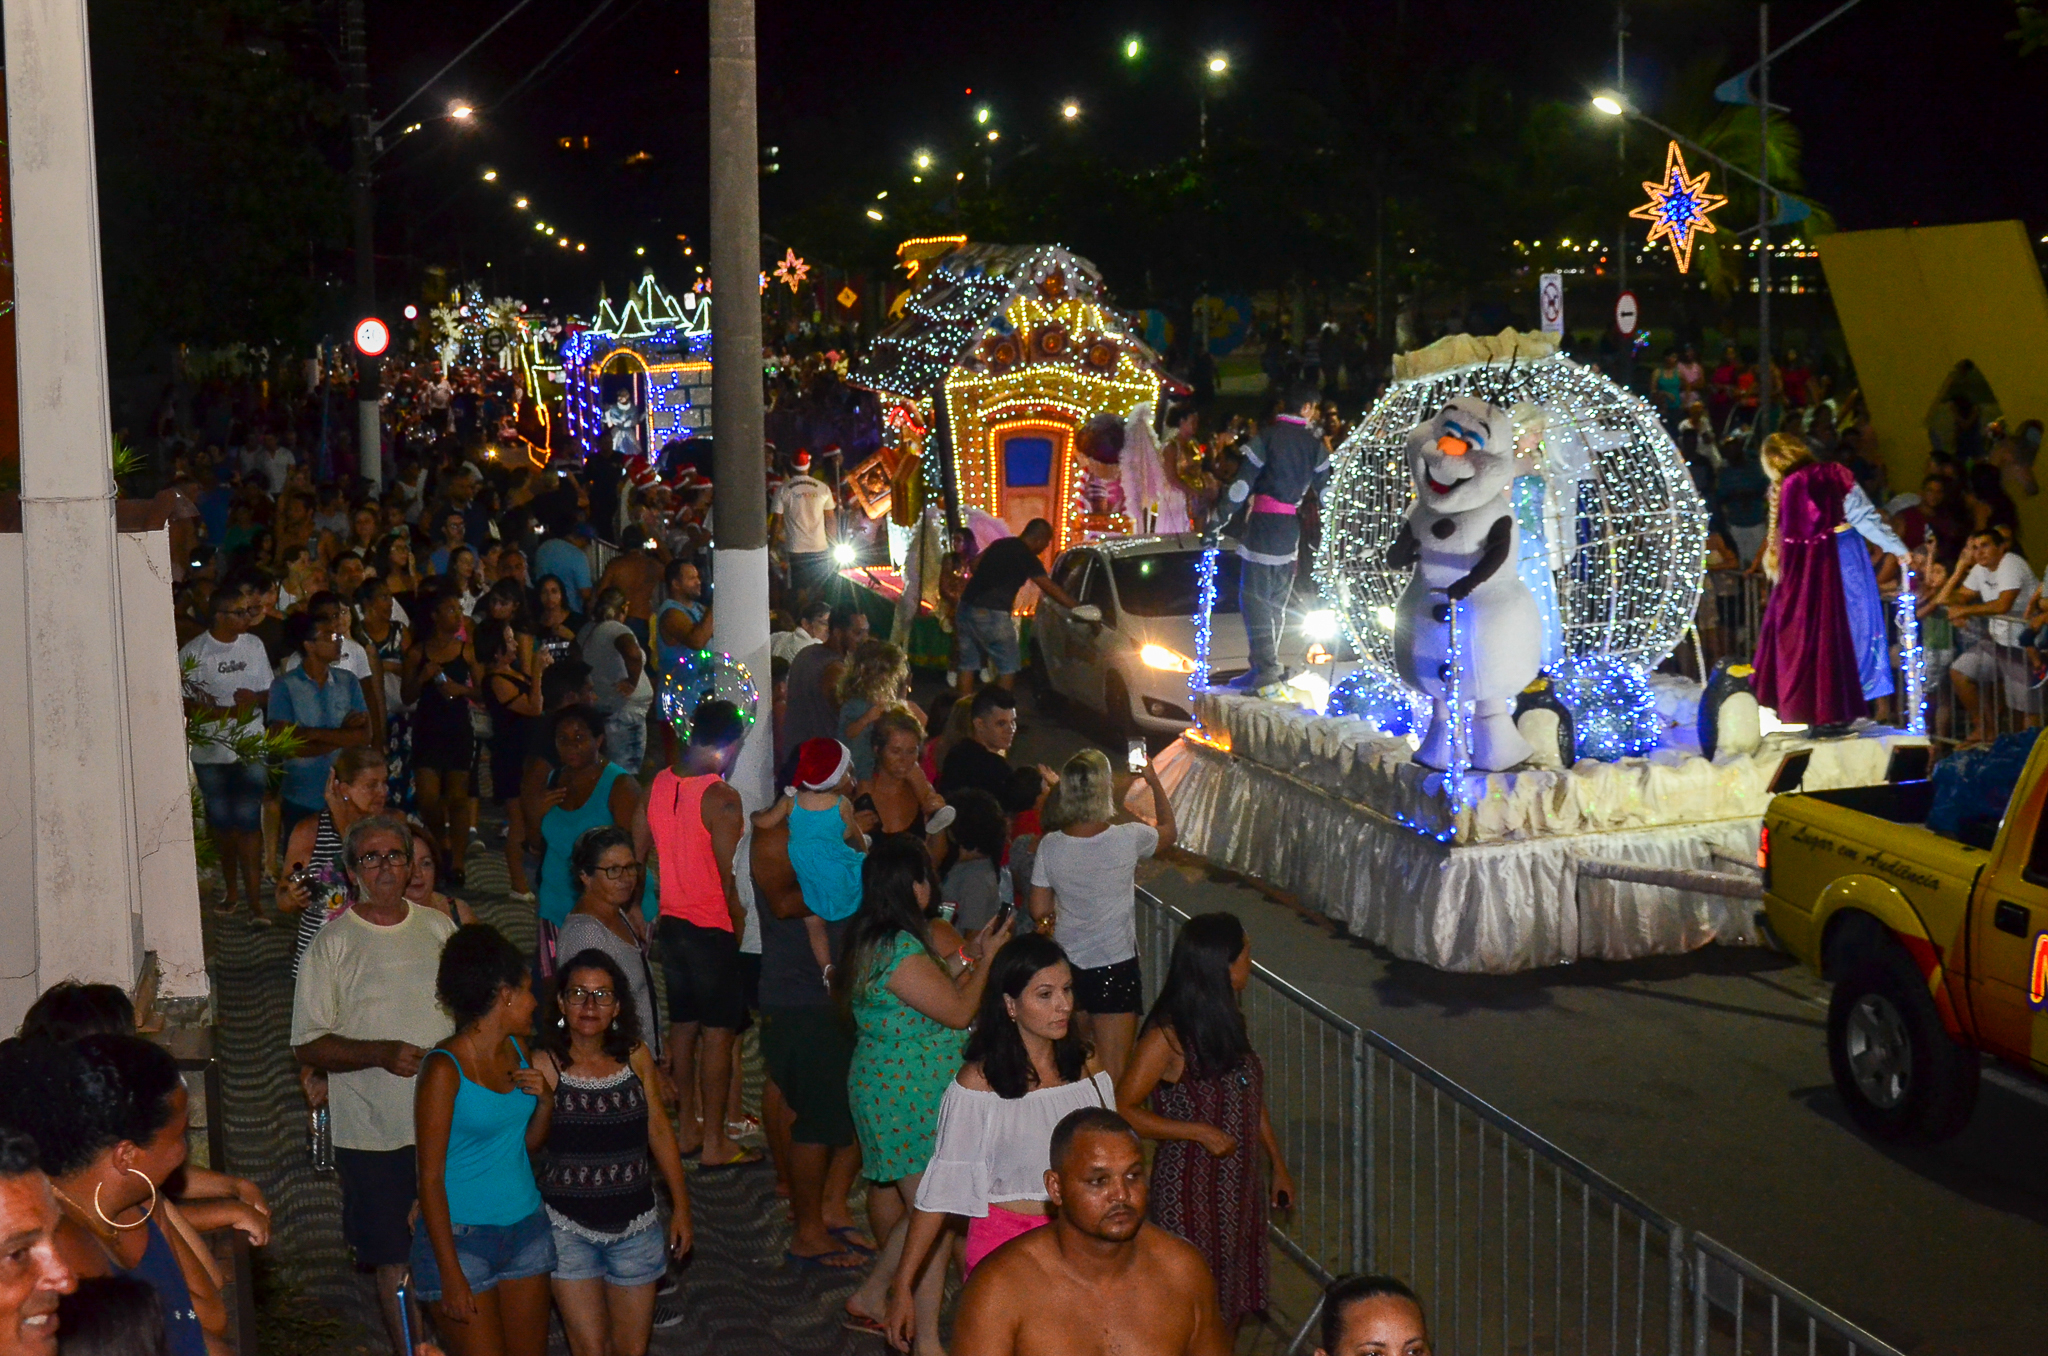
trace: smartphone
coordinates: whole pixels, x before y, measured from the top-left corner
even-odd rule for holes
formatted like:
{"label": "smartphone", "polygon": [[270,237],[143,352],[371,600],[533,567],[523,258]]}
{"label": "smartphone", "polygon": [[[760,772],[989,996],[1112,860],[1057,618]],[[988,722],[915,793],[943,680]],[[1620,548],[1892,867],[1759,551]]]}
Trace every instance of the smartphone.
{"label": "smartphone", "polygon": [[1148,760],[1145,742],[1143,739],[1134,738],[1127,741],[1127,768],[1134,773],[1142,772],[1147,765]]}
{"label": "smartphone", "polygon": [[994,920],[995,927],[998,932],[1015,911],[1014,903],[1006,901],[1000,905]]}
{"label": "smartphone", "polygon": [[411,1303],[412,1295],[410,1270],[408,1269],[396,1292],[396,1297],[404,1345],[407,1356],[413,1356],[417,1345],[414,1333]]}

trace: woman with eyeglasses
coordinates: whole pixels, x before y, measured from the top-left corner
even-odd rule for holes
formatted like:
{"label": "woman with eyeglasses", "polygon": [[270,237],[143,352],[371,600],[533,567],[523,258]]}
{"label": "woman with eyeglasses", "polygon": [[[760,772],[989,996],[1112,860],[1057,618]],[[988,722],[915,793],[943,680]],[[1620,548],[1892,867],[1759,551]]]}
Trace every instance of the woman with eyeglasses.
{"label": "woman with eyeglasses", "polygon": [[[622,969],[609,950],[593,948],[567,954],[556,984],[553,1008],[544,1022],[535,1061],[555,1076],[552,1113],[541,1169],[541,1194],[553,1232],[557,1258],[552,1287],[573,1356],[644,1356],[655,1317],[655,1287],[671,1260],[686,1257],[693,1244],[690,1202],[674,1129],[657,1107],[660,1083],[654,1058],[645,1042],[632,969]],[[652,1185],[656,1169],[667,1186],[671,1210],[664,1230]],[[601,882],[605,866],[620,866],[606,847],[591,868]],[[584,835],[585,840],[617,831],[600,829]]]}
{"label": "woman with eyeglasses", "polygon": [[660,1057],[660,1023],[654,1020],[656,1012],[648,963],[649,931],[640,910],[642,868],[635,857],[629,833],[613,824],[586,829],[575,841],[569,857],[569,874],[578,892],[578,903],[558,929],[557,955],[570,956],[596,949],[611,957],[625,975],[636,1012],[644,1016],[644,1037],[656,1056]]}

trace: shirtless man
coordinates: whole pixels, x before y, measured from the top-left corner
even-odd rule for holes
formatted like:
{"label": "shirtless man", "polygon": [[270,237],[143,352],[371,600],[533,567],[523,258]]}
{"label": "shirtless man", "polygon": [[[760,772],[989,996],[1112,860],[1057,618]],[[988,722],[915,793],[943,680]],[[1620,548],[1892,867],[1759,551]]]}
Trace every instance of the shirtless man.
{"label": "shirtless man", "polygon": [[650,549],[651,544],[645,536],[629,533],[620,554],[613,558],[596,585],[593,596],[609,587],[618,587],[625,595],[627,604],[626,623],[644,649],[651,648],[650,626],[655,604],[656,591],[662,580],[662,565]]}
{"label": "shirtless man", "polygon": [[1046,1186],[1057,1215],[1051,1225],[1020,1236],[999,1248],[977,1267],[961,1297],[951,1349],[955,1356],[1223,1356],[1230,1350],[1218,1312],[1215,1284],[1196,1249],[1145,1220],[1147,1177],[1137,1134],[1122,1117],[1099,1106],[1073,1111],[1054,1128]]}

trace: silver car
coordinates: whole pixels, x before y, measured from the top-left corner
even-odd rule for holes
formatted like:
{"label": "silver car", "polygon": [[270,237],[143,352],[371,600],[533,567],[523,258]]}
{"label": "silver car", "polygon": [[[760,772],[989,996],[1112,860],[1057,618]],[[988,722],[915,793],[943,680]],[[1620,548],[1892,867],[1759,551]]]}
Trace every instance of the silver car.
{"label": "silver car", "polygon": [[[1041,597],[1034,617],[1030,670],[1040,689],[1104,715],[1111,727],[1127,733],[1174,734],[1193,724],[1188,683],[1195,670],[1201,536],[1185,534],[1094,541],[1065,550],[1053,563],[1052,578],[1082,605],[1070,612]],[[1239,560],[1228,541],[1219,553],[1209,657],[1211,685],[1222,685],[1245,674],[1249,664],[1248,643],[1239,608]],[[1314,603],[1291,613],[1280,654],[1292,673],[1310,667],[1332,682],[1344,650],[1335,614]]]}

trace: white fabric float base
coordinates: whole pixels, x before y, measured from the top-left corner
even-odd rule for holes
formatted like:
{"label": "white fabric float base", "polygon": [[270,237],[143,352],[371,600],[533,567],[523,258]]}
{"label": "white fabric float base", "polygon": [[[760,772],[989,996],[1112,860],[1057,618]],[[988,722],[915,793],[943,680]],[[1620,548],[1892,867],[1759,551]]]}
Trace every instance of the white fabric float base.
{"label": "white fabric float base", "polygon": [[1182,739],[1160,754],[1155,764],[1173,804],[1181,845],[1225,867],[1268,881],[1395,955],[1452,972],[1511,973],[1588,958],[1623,959],[1682,953],[1713,943],[1757,945],[1756,901],[1580,876],[1576,862],[1583,855],[1658,866],[1730,871],[1714,854],[1754,861],[1760,820],[1753,817],[1457,846],[1434,841],[1282,772]]}

